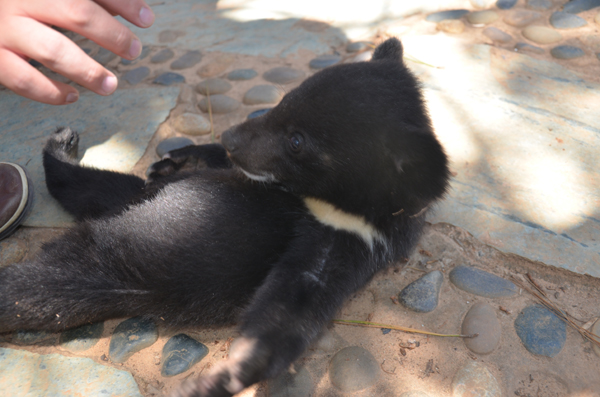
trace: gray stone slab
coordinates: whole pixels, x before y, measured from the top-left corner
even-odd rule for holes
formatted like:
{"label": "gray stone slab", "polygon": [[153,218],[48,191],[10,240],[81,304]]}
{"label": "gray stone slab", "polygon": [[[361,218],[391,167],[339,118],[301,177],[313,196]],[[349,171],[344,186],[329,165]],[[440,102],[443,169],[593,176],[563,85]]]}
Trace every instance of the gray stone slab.
{"label": "gray stone slab", "polygon": [[581,76],[555,63],[536,59],[510,51],[479,45],[466,48],[456,39],[440,36],[403,38],[405,51],[421,61],[434,65],[444,65],[441,70],[414,63],[409,63],[425,84],[426,98],[436,131],[452,160],[451,167],[456,174],[448,197],[428,219],[432,222],[447,222],[464,228],[486,243],[505,251],[555,266],[600,277],[600,173],[597,166],[600,162],[600,120],[597,116],[597,105],[600,101],[600,84],[587,81]]}
{"label": "gray stone slab", "polygon": [[52,131],[58,126],[69,126],[81,133],[79,153],[83,158],[83,163],[104,169],[110,169],[123,172],[129,172],[145,152],[147,143],[175,105],[179,91],[177,87],[157,87],[119,90],[109,97],[102,97],[87,91],[81,92],[79,101],[74,104],[62,107],[41,104],[18,96],[8,91],[0,91],[0,118],[2,122],[0,133],[0,161],[16,162],[26,167],[31,177],[35,192],[34,203],[31,213],[24,223],[26,226],[49,227],[63,227],[69,225],[73,220],[48,193],[45,184],[41,152],[44,144]]}
{"label": "gray stone slab", "polygon": [[0,348],[0,380],[1,390],[0,394],[13,397],[28,396],[36,397],[47,396],[116,396],[143,397],[131,373],[107,366],[101,365],[88,358],[68,357],[57,354],[40,355],[22,350]]}

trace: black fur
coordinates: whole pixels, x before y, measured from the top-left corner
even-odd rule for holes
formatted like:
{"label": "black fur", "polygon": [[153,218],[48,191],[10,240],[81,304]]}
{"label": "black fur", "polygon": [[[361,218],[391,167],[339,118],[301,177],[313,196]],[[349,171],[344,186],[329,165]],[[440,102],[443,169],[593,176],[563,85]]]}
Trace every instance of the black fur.
{"label": "black fur", "polygon": [[[330,67],[314,75],[288,94],[272,111],[225,132],[222,139],[230,159],[220,145],[191,147],[172,152],[154,167],[147,184],[133,176],[79,167],[73,159],[78,137],[66,128],[54,133],[43,152],[48,187],[52,195],[82,222],[61,237],[44,246],[37,260],[0,269],[0,330],[37,329],[56,331],[86,323],[133,315],[161,319],[172,326],[213,326],[238,322],[242,337],[231,348],[230,359],[215,367],[206,377],[186,382],[176,394],[180,396],[229,396],[258,381],[277,375],[297,359],[350,295],[362,287],[380,270],[409,255],[421,232],[425,209],[444,194],[448,179],[447,159],[432,130],[416,80],[401,61],[402,47],[398,40],[390,39],[377,48],[371,62]],[[364,230],[329,222],[310,207],[309,202],[328,203],[343,219],[365,224]],[[250,181],[241,171],[264,182]]]}

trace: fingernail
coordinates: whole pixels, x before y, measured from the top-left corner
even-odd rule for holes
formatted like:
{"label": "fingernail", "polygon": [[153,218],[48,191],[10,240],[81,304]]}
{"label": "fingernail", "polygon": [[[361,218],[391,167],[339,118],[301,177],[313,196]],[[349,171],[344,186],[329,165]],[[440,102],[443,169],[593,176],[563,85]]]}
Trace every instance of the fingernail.
{"label": "fingernail", "polygon": [[102,92],[106,95],[113,93],[116,89],[118,84],[117,78],[114,76],[107,76],[104,80],[102,84]]}
{"label": "fingernail", "polygon": [[154,14],[150,8],[146,7],[142,7],[139,13],[139,16],[141,24],[145,27],[151,26],[155,18]]}
{"label": "fingernail", "polygon": [[130,57],[135,58],[137,58],[141,53],[142,47],[141,43],[139,39],[135,38],[131,42],[128,53]]}
{"label": "fingernail", "polygon": [[77,101],[79,97],[79,94],[77,93],[69,93],[66,97],[66,103],[73,103]]}

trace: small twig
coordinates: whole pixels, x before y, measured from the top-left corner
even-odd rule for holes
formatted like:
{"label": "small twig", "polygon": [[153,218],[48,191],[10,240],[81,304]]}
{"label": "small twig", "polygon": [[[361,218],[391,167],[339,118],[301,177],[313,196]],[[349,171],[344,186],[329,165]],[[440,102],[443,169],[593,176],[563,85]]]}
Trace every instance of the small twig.
{"label": "small twig", "polygon": [[339,324],[360,326],[376,328],[385,328],[400,331],[411,333],[415,333],[443,337],[449,337],[472,338],[478,336],[478,334],[469,335],[451,334],[442,334],[419,330],[411,328],[405,327],[386,324],[382,324],[356,320],[346,320],[334,319],[333,322]]}
{"label": "small twig", "polygon": [[437,66],[426,63],[406,54],[405,54],[403,58],[416,63],[420,64],[437,69],[444,69],[444,67],[442,66]]}
{"label": "small twig", "polygon": [[388,371],[383,368],[383,364],[385,363],[386,359],[384,359],[380,365],[381,370],[386,373],[389,374],[393,374],[391,375],[395,374],[395,371],[396,367],[394,367],[394,370],[392,372]]}
{"label": "small twig", "polygon": [[403,213],[404,211],[404,209],[400,209],[399,211],[392,213],[392,216],[397,216]]}
{"label": "small twig", "polygon": [[206,87],[207,97],[208,108],[209,118],[211,129],[211,143],[215,143],[215,137],[213,121],[212,114],[212,109],[210,96],[210,92],[208,87]]}

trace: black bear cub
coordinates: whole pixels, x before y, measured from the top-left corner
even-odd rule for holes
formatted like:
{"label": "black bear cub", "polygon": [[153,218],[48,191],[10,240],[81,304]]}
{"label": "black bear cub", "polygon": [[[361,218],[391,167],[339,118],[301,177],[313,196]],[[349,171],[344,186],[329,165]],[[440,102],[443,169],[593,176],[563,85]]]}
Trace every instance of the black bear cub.
{"label": "black bear cub", "polygon": [[36,260],[0,268],[0,333],[21,329],[59,331],[83,324],[124,317],[143,316],[174,327],[216,326],[237,323],[241,335],[232,346],[229,359],[214,367],[208,375],[182,384],[175,396],[231,396],[258,381],[278,375],[298,358],[326,325],[349,296],[367,284],[374,274],[408,255],[420,236],[426,211],[446,191],[449,175],[446,156],[433,132],[417,81],[402,62],[402,47],[398,39],[389,39],[376,48],[372,61],[334,66],[315,74],[285,96],[274,109],[223,133],[221,145],[194,146],[174,151],[154,165],[148,181],[128,175],[82,167],[76,162],[78,135],[67,128],[59,129],[49,140],[43,152],[48,191],[80,222],[60,237],[44,246]]}

